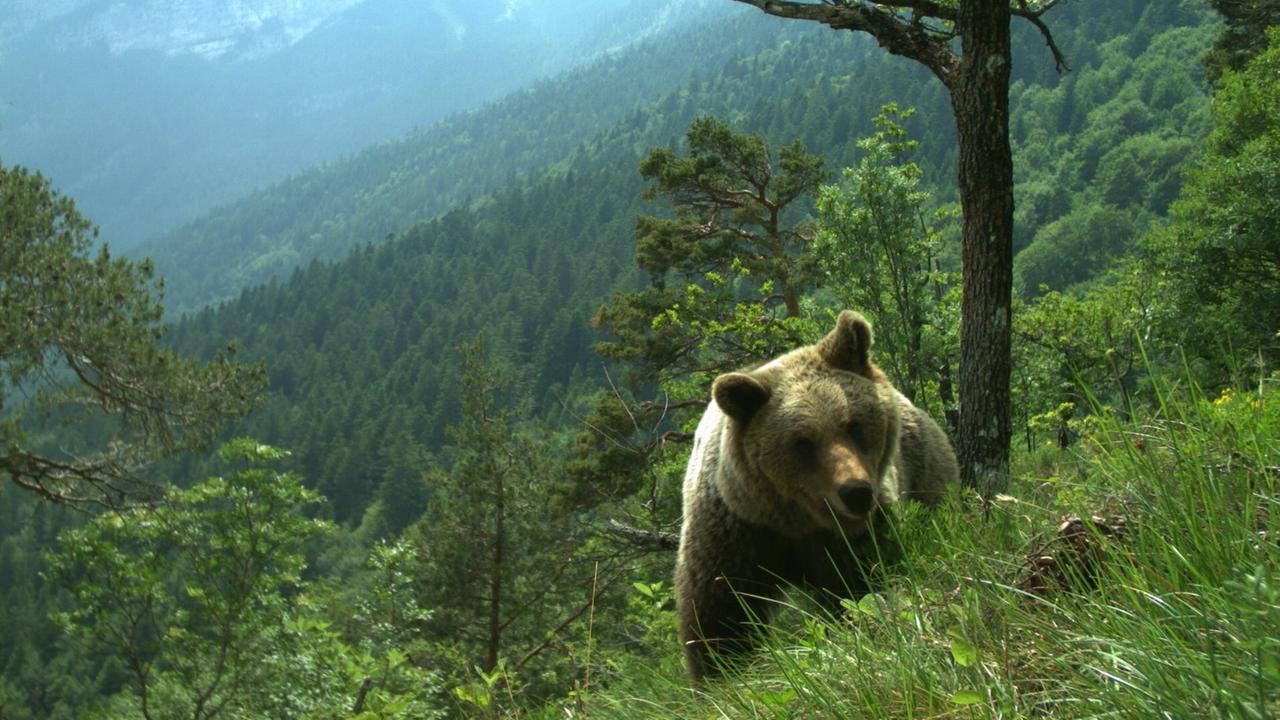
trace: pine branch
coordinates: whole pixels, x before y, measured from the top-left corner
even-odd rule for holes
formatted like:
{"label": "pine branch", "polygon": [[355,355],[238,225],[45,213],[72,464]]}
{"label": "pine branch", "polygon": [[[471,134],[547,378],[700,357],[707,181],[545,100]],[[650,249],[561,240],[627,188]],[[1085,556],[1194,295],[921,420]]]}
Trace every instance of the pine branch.
{"label": "pine branch", "polygon": [[1051,0],[1038,9],[1032,10],[1026,0],[1019,0],[1019,6],[1011,11],[1013,15],[1024,18],[1033,24],[1041,34],[1054,58],[1056,72],[1060,73],[1069,72],[1070,68],[1063,54],[1057,45],[1048,26],[1041,20],[1041,16],[1057,4],[1057,0]]}
{"label": "pine branch", "polygon": [[674,550],[679,548],[679,538],[678,534],[654,530],[646,530],[623,524],[615,519],[610,519],[606,528],[608,532],[623,538],[635,545],[657,550]]}
{"label": "pine branch", "polygon": [[[949,48],[951,34],[922,24],[922,14],[948,21],[955,18],[956,10],[928,0],[897,0],[893,2],[859,4],[815,4],[782,0],[734,0],[753,6],[770,15],[783,18],[816,21],[835,29],[869,33],[888,52],[918,61],[935,74],[947,87],[951,87],[958,70],[959,61]],[[915,16],[910,20],[899,17],[893,10],[898,8],[911,9]]]}

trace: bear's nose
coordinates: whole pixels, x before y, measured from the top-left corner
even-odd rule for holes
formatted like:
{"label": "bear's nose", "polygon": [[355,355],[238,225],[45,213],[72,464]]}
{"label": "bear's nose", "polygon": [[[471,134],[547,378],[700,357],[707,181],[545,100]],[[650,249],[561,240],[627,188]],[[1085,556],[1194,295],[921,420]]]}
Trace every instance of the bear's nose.
{"label": "bear's nose", "polygon": [[868,512],[871,508],[874,498],[873,489],[868,485],[856,484],[842,486],[838,492],[839,498],[850,513],[861,514]]}

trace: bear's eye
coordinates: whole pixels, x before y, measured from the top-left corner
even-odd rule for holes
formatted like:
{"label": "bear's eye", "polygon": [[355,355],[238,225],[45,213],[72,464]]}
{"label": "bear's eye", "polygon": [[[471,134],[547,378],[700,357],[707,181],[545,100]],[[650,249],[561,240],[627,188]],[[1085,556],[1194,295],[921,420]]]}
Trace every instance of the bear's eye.
{"label": "bear's eye", "polygon": [[816,455],[817,445],[815,441],[807,437],[798,437],[792,440],[792,450],[799,458],[810,458]]}
{"label": "bear's eye", "polygon": [[846,428],[848,434],[855,444],[861,445],[864,439],[864,430],[862,424],[855,420],[849,422]]}

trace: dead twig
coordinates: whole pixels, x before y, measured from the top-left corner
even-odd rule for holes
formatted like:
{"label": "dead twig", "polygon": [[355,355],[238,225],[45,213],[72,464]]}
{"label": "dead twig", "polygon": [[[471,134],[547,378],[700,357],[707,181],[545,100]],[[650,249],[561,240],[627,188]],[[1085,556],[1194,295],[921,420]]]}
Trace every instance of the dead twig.
{"label": "dead twig", "polygon": [[615,519],[611,519],[608,523],[606,528],[608,532],[623,538],[635,545],[648,548],[662,550],[676,550],[679,546],[679,536],[673,533],[656,530],[646,530],[623,524]]}

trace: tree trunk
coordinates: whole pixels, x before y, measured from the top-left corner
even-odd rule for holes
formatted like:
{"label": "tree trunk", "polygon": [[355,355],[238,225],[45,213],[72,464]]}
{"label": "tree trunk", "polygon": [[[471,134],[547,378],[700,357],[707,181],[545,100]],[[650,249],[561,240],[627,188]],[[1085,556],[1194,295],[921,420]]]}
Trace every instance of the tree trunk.
{"label": "tree trunk", "polygon": [[495,479],[496,500],[495,505],[495,530],[490,585],[488,628],[488,638],[485,661],[482,669],[486,672],[492,672],[498,663],[502,630],[501,616],[502,582],[504,570],[505,518],[505,485],[502,473],[497,473]]}
{"label": "tree trunk", "polygon": [[[959,410],[954,398],[952,364],[949,357],[943,352],[941,359],[938,386],[938,393],[948,433],[953,438],[958,437],[959,419]],[[944,286],[942,282],[934,280],[933,285],[933,294],[935,304],[940,307],[944,296]],[[935,260],[931,257],[929,261],[929,268],[931,272],[936,272],[938,268]]]}
{"label": "tree trunk", "polygon": [[[1011,433],[1010,414],[1013,187],[1012,160],[1008,139],[1008,87],[1011,65],[1009,0],[959,0],[958,6],[934,2],[815,3],[786,0],[737,0],[775,16],[820,22],[833,28],[870,33],[886,51],[921,62],[948,88],[957,125],[959,190],[964,217],[962,258],[963,274],[959,385],[960,416],[957,449],[963,482],[989,497],[1007,486]],[[959,60],[952,52],[947,35],[932,32],[918,20],[930,16],[951,22],[962,43]],[[1066,68],[1064,59],[1038,15],[1052,3],[1035,13],[1023,3],[1019,14],[1034,24],[1045,38],[1060,70]],[[914,10],[907,18],[904,7]]]}
{"label": "tree trunk", "polygon": [[958,183],[964,216],[962,257],[963,273],[959,388],[961,412],[957,448],[963,482],[988,497],[1007,487],[1011,433],[1010,412],[1013,187],[1012,160],[1008,137],[1008,93],[1010,69],[1010,13],[1008,0],[960,0],[957,26],[963,42],[961,61],[950,92],[958,133]]}

